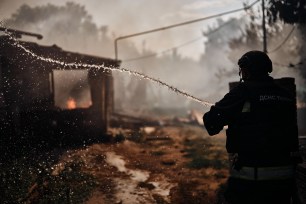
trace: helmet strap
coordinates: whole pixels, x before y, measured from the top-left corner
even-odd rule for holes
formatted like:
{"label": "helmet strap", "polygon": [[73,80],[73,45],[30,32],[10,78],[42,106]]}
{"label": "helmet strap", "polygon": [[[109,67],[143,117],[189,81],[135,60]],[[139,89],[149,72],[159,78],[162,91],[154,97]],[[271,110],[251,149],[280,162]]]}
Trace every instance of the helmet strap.
{"label": "helmet strap", "polygon": [[242,76],[242,71],[240,67],[239,66],[239,71],[240,83],[244,82],[243,81]]}

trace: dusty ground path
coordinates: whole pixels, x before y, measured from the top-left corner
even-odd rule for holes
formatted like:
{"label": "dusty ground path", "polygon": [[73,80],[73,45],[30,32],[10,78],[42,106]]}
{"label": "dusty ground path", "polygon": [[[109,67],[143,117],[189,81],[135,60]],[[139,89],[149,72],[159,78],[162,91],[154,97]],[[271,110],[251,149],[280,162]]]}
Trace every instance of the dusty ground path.
{"label": "dusty ground path", "polygon": [[[111,203],[133,204],[140,203],[214,203],[216,200],[216,193],[222,183],[224,183],[228,174],[226,166],[227,164],[227,157],[224,146],[225,140],[224,132],[215,137],[209,137],[205,131],[201,128],[196,126],[187,126],[156,127],[147,129],[136,133],[128,130],[120,130],[120,135],[129,138],[121,142],[115,142],[104,144],[94,144],[89,146],[84,149],[75,150],[63,156],[62,161],[73,159],[80,159],[84,164],[83,171],[92,175],[97,179],[97,186],[91,196],[87,201],[86,204]],[[119,130],[112,130],[115,132]]]}

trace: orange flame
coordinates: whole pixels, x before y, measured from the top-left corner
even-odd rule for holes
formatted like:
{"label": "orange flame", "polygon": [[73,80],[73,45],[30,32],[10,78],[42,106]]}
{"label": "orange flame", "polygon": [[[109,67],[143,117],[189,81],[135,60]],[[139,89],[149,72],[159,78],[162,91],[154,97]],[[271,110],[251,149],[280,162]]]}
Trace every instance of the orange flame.
{"label": "orange flame", "polygon": [[75,109],[76,107],[76,101],[71,97],[70,96],[66,103],[67,109]]}

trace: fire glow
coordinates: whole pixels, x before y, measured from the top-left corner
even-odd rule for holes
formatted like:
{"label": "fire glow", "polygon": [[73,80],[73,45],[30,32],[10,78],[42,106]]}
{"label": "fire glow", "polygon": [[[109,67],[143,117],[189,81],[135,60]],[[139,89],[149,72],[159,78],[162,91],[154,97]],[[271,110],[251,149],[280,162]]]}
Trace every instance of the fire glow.
{"label": "fire glow", "polygon": [[66,103],[66,105],[67,109],[71,110],[72,109],[76,109],[77,105],[75,100],[71,97],[70,96]]}

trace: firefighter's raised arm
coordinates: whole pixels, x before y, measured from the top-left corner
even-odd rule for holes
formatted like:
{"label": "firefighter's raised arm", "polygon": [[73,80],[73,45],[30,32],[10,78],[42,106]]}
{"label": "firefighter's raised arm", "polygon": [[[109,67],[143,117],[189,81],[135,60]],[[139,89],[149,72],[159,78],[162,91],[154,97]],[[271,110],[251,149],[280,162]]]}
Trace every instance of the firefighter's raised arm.
{"label": "firefighter's raised arm", "polygon": [[204,114],[203,119],[204,125],[209,134],[210,135],[212,136],[219,133],[223,128],[225,123],[224,120],[223,114],[214,107],[216,106],[213,106],[210,111]]}
{"label": "firefighter's raised arm", "polygon": [[204,125],[208,132],[211,136],[219,133],[223,128],[225,126],[229,124],[234,120],[236,115],[237,117],[237,113],[242,111],[241,110],[242,108],[246,98],[246,89],[243,83],[242,83],[225,95],[224,98],[211,107],[210,111],[204,114],[203,119]]}

